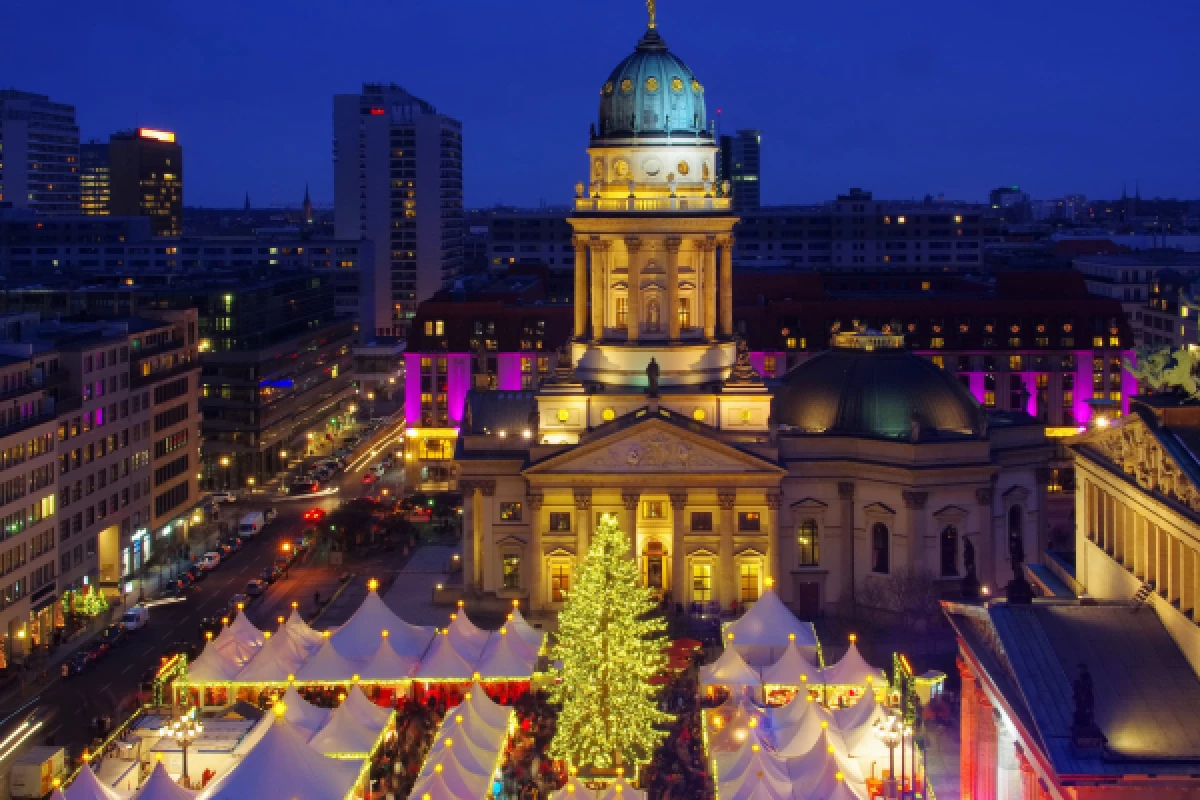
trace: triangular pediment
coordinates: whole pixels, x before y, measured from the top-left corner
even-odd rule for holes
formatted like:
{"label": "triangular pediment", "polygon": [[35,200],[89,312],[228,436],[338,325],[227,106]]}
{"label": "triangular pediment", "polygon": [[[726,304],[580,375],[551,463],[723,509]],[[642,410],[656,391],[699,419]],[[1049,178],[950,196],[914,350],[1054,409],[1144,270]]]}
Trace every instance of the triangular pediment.
{"label": "triangular pediment", "polygon": [[758,473],[768,477],[782,475],[785,471],[771,461],[735,448],[700,430],[688,429],[653,416],[648,416],[626,425],[614,424],[610,435],[601,435],[531,466],[524,471],[526,475],[562,473],[631,474],[677,473],[684,474],[725,473]]}

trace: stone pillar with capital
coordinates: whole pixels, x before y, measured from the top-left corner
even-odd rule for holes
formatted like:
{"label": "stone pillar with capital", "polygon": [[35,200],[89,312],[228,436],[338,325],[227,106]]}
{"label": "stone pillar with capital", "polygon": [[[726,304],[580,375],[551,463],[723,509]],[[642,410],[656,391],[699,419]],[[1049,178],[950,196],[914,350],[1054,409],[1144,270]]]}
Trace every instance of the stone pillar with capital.
{"label": "stone pillar with capital", "polygon": [[477,533],[474,542],[475,584],[479,591],[486,591],[488,587],[487,577],[489,572],[488,565],[485,560],[484,549],[485,535],[490,531],[493,518],[495,489],[496,485],[495,480],[485,480],[479,482],[481,491],[477,510],[476,529]]}
{"label": "stone pillar with capital", "polygon": [[574,280],[574,336],[581,340],[586,336],[588,301],[588,277],[587,273],[588,265],[588,244],[585,238],[577,236],[572,239],[574,250],[575,269]]}
{"label": "stone pillar with capital", "polygon": [[686,591],[686,556],[685,543],[686,521],[686,505],[689,497],[686,492],[670,493],[669,498],[672,511],[672,572],[670,582],[670,592],[675,603],[685,603],[689,600]]}
{"label": "stone pillar with capital", "polygon": [[637,514],[640,501],[640,491],[632,489],[627,489],[622,491],[621,495],[625,513],[622,523],[622,527],[629,539],[629,548],[628,555],[636,560],[638,551],[637,532]]}
{"label": "stone pillar with capital", "polygon": [[532,492],[527,495],[527,502],[531,513],[530,526],[529,569],[527,573],[530,578],[528,589],[529,593],[529,603],[531,609],[541,608],[544,602],[542,594],[544,556],[541,511],[545,495],[539,492]]}
{"label": "stone pillar with capital", "polygon": [[1018,797],[1022,800],[1040,800],[1042,795],[1036,773],[1022,745],[1018,741],[1015,745],[1016,759],[1020,773],[1020,793]]}
{"label": "stone pillar with capital", "polygon": [[960,698],[960,796],[966,800],[973,800],[977,768],[975,753],[979,710],[976,703],[976,694],[977,684],[976,679],[965,659],[960,654],[955,661],[959,672],[961,689]]}
{"label": "stone pillar with capital", "polygon": [[478,497],[479,491],[478,482],[469,480],[459,480],[459,488],[464,497],[461,550],[461,571],[464,595],[471,593],[474,589],[475,562],[474,545],[476,534],[476,525],[479,518],[479,510],[480,502]]}
{"label": "stone pillar with capital", "polygon": [[910,573],[917,574],[923,571],[928,571],[932,574],[938,574],[929,563],[929,548],[926,539],[925,511],[929,494],[925,491],[904,491],[902,494],[906,510],[906,530],[908,541],[908,567]]}
{"label": "stone pillar with capital", "polygon": [[592,493],[590,489],[575,489],[574,494],[574,500],[576,512],[575,517],[576,552],[576,564],[581,566],[586,556],[590,545]]}
{"label": "stone pillar with capital", "polygon": [[[605,330],[606,306],[608,294],[606,288],[607,274],[610,266],[611,256],[611,242],[592,238],[590,246],[592,257],[591,280],[592,341],[599,341],[604,338]],[[576,297],[577,305],[580,299]]]}
{"label": "stone pillar with capital", "polygon": [[995,535],[994,498],[994,490],[991,486],[984,488],[977,488],[975,494],[980,516],[982,546],[976,548],[977,574],[981,583],[996,588],[999,580],[995,556],[998,546]]}
{"label": "stone pillar with capital", "polygon": [[767,575],[777,587],[776,591],[782,598],[782,591],[780,565],[780,555],[782,544],[782,538],[780,528],[780,509],[782,502],[782,494],[770,492],[766,493],[767,514],[767,536],[766,569]]}
{"label": "stone pillar with capital", "polygon": [[1021,774],[1017,754],[1017,743],[1012,731],[1004,722],[1000,710],[993,710],[993,720],[997,735],[997,773],[996,800],[1022,800]]}
{"label": "stone pillar with capital", "polygon": [[854,514],[855,486],[854,482],[845,481],[837,483],[840,503],[840,534],[841,538],[840,557],[840,569],[839,604],[854,613],[856,602],[855,525]]}
{"label": "stone pillar with capital", "polygon": [[667,305],[665,311],[668,321],[669,339],[674,341],[679,339],[681,331],[679,309],[679,289],[678,266],[681,241],[680,237],[670,237],[665,240],[666,252],[667,284]]}
{"label": "stone pillar with capital", "polygon": [[734,552],[734,544],[736,492],[727,492],[723,491],[718,493],[718,501],[720,509],[719,568],[719,601],[722,611],[729,608],[736,597],[736,590]]}
{"label": "stone pillar with capital", "polygon": [[626,249],[628,253],[627,328],[627,337],[630,342],[636,341],[640,335],[641,250],[643,245],[641,239],[635,236],[625,238]]}
{"label": "stone pillar with capital", "polygon": [[712,242],[706,239],[701,239],[695,241],[695,247],[700,257],[699,271],[702,275],[701,283],[703,290],[704,305],[703,316],[704,336],[706,340],[711,341],[715,338],[717,317],[717,287],[715,263],[715,250]]}
{"label": "stone pillar with capital", "polygon": [[732,257],[733,241],[732,237],[726,237],[720,241],[720,275],[721,335],[730,338],[733,334],[733,298],[732,275]]}
{"label": "stone pillar with capital", "polygon": [[978,710],[976,752],[977,769],[974,790],[970,796],[975,800],[997,800],[996,793],[998,777],[997,725],[993,707],[982,687],[977,684],[975,688],[975,699]]}

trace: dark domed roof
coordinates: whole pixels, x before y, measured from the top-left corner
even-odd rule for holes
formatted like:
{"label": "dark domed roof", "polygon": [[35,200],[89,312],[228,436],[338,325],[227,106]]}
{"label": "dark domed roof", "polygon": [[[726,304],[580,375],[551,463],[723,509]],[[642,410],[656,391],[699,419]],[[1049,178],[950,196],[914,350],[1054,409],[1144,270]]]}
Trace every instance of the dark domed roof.
{"label": "dark domed roof", "polygon": [[656,28],[650,28],[637,44],[636,50],[615,68],[601,89],[598,137],[649,137],[683,136],[710,138],[706,126],[706,112],[703,87],[683,61],[671,53]]}
{"label": "dark domed roof", "polygon": [[803,432],[910,440],[916,427],[921,439],[981,436],[985,431],[985,416],[973,396],[955,378],[931,362],[904,349],[865,349],[837,346],[796,367],[787,374],[773,397],[773,420]]}

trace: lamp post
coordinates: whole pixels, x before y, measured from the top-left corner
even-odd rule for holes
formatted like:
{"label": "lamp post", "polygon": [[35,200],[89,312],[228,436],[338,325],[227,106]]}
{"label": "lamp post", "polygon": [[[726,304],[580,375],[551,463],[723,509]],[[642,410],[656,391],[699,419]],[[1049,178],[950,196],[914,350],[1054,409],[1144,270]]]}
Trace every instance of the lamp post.
{"label": "lamp post", "polygon": [[188,774],[187,752],[189,747],[203,731],[203,725],[196,717],[196,708],[192,707],[189,711],[159,729],[160,736],[174,738],[181,746],[183,759],[182,766],[182,781],[184,785],[190,788],[190,780]]}
{"label": "lamp post", "polygon": [[374,409],[375,391],[368,391],[366,395],[369,403],[369,414],[368,419],[374,418]]}
{"label": "lamp post", "polygon": [[889,750],[889,773],[884,785],[884,796],[891,799],[896,798],[897,783],[895,773],[895,749],[902,739],[903,722],[899,717],[890,715],[876,723],[875,735]]}
{"label": "lamp post", "polygon": [[229,489],[229,468],[232,460],[227,456],[223,456],[218,460],[223,470],[223,489]]}

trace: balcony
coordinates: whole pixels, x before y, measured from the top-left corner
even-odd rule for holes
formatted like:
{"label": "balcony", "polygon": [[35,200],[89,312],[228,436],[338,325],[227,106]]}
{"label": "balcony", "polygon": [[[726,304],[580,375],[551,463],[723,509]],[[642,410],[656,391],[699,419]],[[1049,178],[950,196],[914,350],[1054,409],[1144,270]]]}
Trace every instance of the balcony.
{"label": "balcony", "polygon": [[656,197],[648,198],[635,196],[625,198],[575,197],[575,210],[579,212],[620,212],[665,213],[725,212],[731,211],[731,197]]}

